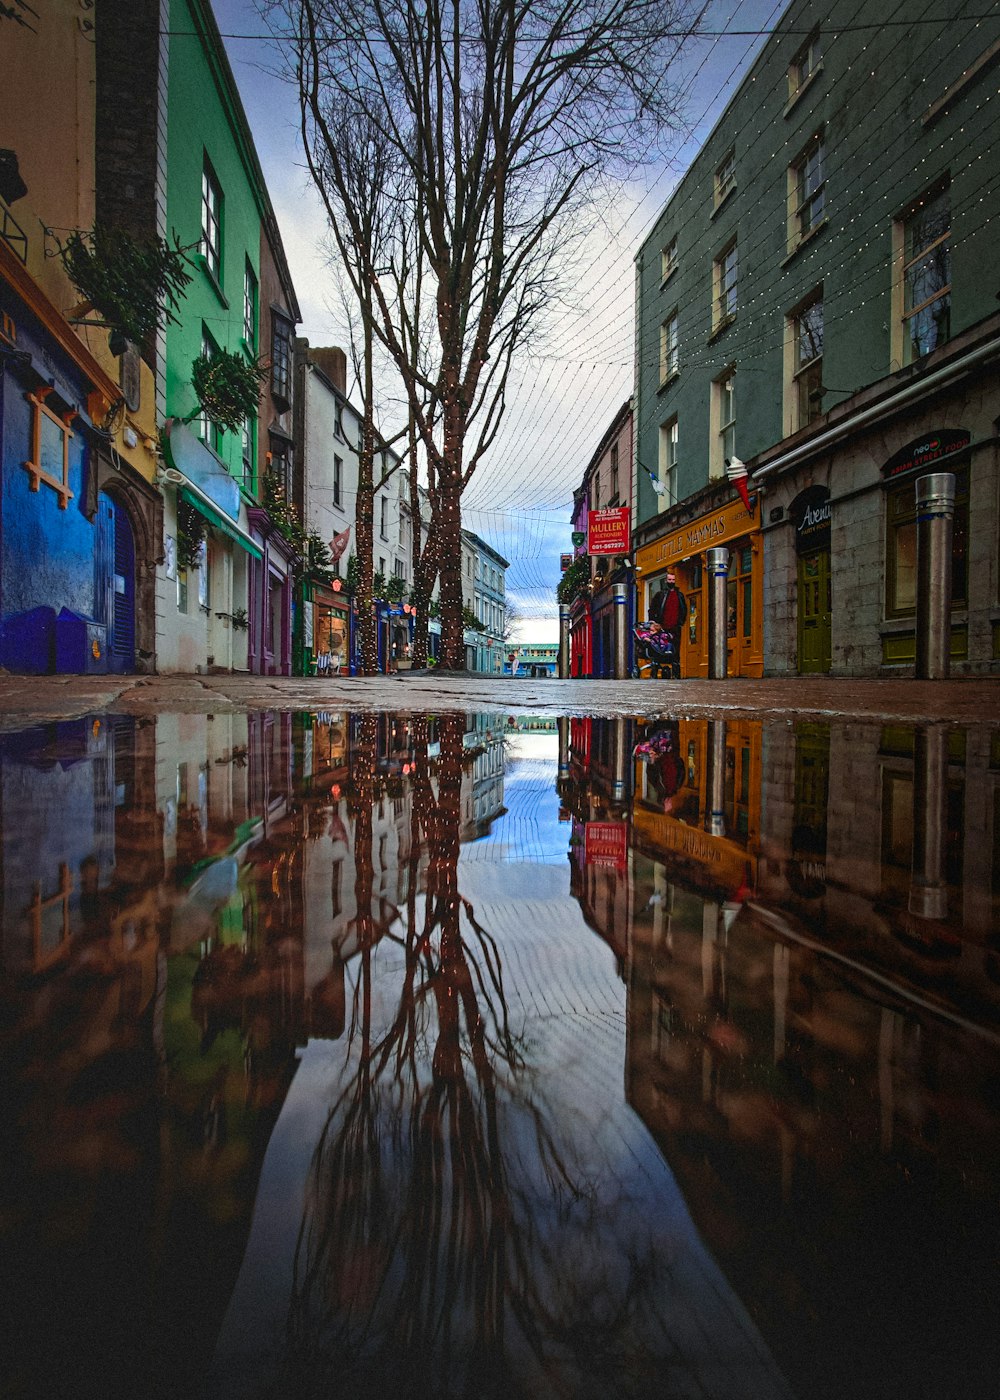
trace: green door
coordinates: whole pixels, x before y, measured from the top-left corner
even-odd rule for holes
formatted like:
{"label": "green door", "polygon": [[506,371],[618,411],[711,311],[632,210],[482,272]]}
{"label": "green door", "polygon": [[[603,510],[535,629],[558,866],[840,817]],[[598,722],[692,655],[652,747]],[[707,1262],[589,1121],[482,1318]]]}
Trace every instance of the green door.
{"label": "green door", "polygon": [[798,565],[798,641],[799,673],[827,673],[831,667],[831,601],[830,556],[828,549],[799,558]]}

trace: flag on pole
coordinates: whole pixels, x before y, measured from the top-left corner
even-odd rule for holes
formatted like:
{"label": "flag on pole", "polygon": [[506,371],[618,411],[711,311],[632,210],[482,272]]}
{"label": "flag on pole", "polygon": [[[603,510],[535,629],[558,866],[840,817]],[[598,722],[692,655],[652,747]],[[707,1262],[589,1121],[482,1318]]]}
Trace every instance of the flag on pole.
{"label": "flag on pole", "polygon": [[725,465],[727,477],[738,493],[748,512],[752,513],[747,481],[748,477],[747,467],[739,457],[725,458]]}
{"label": "flag on pole", "polygon": [[332,562],[338,561],[344,553],[348,545],[351,527],[349,526],[343,532],[339,533],[330,541],[329,546]]}

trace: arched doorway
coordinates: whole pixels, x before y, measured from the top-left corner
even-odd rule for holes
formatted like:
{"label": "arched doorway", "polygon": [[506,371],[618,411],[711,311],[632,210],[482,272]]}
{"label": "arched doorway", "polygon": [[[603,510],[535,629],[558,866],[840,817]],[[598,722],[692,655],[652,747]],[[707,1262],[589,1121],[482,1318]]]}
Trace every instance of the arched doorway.
{"label": "arched doorway", "polygon": [[129,515],[123,504],[106,492],[99,494],[95,559],[95,619],[106,627],[106,653],[109,671],[122,674],[134,672],[136,645],[136,558],[135,539]]}

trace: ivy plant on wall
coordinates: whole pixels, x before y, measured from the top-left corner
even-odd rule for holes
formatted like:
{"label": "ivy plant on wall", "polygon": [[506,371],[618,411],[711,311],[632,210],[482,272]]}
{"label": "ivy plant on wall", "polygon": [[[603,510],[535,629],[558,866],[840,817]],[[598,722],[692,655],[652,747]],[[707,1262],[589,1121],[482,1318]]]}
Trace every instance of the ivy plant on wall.
{"label": "ivy plant on wall", "polygon": [[206,537],[207,523],[204,517],[188,501],[181,499],[178,502],[177,561],[179,566],[186,569],[196,568],[200,564],[202,550]]}

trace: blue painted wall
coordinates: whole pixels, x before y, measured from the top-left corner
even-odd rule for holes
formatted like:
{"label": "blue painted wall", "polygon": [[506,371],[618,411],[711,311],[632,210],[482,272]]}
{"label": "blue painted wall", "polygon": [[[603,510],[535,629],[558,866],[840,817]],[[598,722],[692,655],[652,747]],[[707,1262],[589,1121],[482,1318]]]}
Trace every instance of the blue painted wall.
{"label": "blue painted wall", "polygon": [[[84,513],[86,474],[90,467],[85,414],[74,423],[69,446],[69,487],[74,493],[65,510],[60,510],[58,494],[43,483],[35,493],[23,465],[30,455],[32,408],[25,397],[42,379],[52,383],[61,400],[84,411],[87,388],[75,368],[5,284],[0,284],[0,304],[17,325],[17,349],[31,355],[30,369],[7,363],[0,379],[0,463],[2,467],[0,538],[0,665],[17,672],[46,673],[56,668],[55,618],[63,608],[93,619],[95,602],[94,555],[95,529]],[[87,669],[102,669],[91,656]]]}

